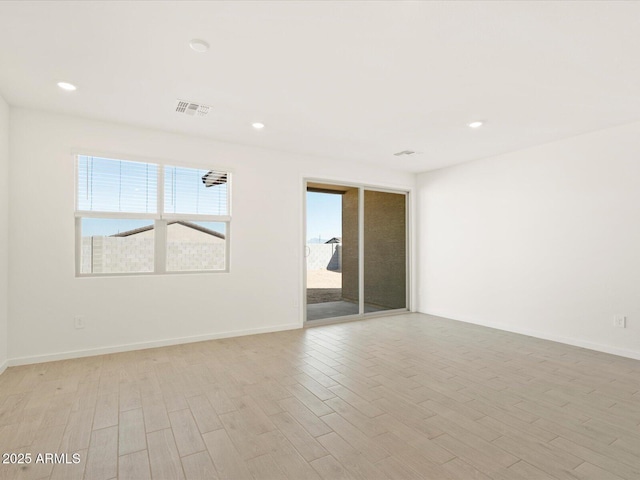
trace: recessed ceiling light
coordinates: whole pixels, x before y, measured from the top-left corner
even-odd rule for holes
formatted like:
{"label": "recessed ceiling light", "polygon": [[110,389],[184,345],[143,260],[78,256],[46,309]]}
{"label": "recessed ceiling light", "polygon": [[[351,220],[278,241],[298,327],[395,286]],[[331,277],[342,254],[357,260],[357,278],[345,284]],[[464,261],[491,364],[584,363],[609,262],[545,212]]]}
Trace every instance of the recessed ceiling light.
{"label": "recessed ceiling light", "polygon": [[74,91],[78,88],[76,86],[70,83],[64,82],[58,82],[57,85],[60,88],[67,91]]}
{"label": "recessed ceiling light", "polygon": [[475,121],[470,123],[467,125],[471,128],[477,128],[481,127],[484,123],[483,121]]}
{"label": "recessed ceiling light", "polygon": [[195,52],[203,53],[209,50],[210,46],[207,42],[201,39],[194,39],[189,42],[189,44],[192,50],[197,51]]}
{"label": "recessed ceiling light", "polygon": [[259,130],[264,128],[265,126],[264,124],[259,122],[254,122],[256,123],[252,123],[252,127]]}

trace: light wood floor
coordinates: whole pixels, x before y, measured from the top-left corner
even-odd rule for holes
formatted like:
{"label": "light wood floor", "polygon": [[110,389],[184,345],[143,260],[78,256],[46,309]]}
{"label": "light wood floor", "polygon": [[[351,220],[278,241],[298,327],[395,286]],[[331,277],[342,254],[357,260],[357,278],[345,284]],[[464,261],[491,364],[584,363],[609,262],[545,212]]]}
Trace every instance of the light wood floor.
{"label": "light wood floor", "polygon": [[82,461],[77,465],[32,463],[24,468],[0,464],[0,478],[109,479],[333,479],[549,479],[640,480],[640,362],[541,340],[419,314],[410,314],[358,322],[13,368],[0,375],[0,452],[79,453]]}

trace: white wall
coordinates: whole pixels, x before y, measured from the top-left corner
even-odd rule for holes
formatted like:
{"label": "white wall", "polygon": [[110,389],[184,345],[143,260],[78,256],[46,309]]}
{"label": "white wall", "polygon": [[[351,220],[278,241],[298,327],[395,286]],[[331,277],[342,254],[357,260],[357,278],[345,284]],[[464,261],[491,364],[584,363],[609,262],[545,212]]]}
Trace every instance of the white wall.
{"label": "white wall", "polygon": [[[640,357],[640,122],[419,175],[417,179],[419,228],[419,310],[426,313],[495,327],[633,357]],[[615,314],[627,315],[627,329],[613,328]]]}
{"label": "white wall", "polygon": [[0,95],[0,374],[6,367],[8,342],[7,338],[8,330],[8,301],[9,297],[8,292],[8,242],[9,208],[8,209],[9,195],[8,191],[9,185],[8,179],[9,173],[9,107]]}
{"label": "white wall", "polygon": [[[9,356],[14,364],[79,355],[81,351],[100,352],[133,344],[175,342],[180,339],[274,330],[301,326],[302,216],[303,176],[409,188],[413,186],[414,176],[329,160],[216,142],[210,140],[16,108],[12,110],[10,182],[14,186],[11,190],[10,246],[11,250]],[[136,156],[204,167],[227,167],[233,170],[233,218],[231,228],[231,273],[103,278],[74,278],[74,163],[71,149]],[[76,330],[72,325],[75,314],[85,316],[86,329]]]}

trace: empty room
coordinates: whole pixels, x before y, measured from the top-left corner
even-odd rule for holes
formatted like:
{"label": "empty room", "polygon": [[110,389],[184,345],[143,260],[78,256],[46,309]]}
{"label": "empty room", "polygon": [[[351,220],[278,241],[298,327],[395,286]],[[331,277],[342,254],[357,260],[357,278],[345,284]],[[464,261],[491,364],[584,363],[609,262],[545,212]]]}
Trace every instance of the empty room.
{"label": "empty room", "polygon": [[639,480],[640,469],[640,1],[56,1],[0,1],[0,480],[339,480]]}

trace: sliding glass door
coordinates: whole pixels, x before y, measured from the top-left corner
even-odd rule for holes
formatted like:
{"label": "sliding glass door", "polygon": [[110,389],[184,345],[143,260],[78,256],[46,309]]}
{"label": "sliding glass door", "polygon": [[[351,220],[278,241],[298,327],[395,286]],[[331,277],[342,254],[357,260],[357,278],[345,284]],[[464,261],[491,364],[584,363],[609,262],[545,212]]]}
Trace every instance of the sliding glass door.
{"label": "sliding glass door", "polygon": [[407,254],[406,195],[379,191],[364,190],[364,230],[363,234],[364,242],[364,300],[365,312],[388,310],[403,309],[407,307]]}
{"label": "sliding glass door", "polygon": [[308,321],[355,315],[359,315],[359,241],[358,228],[359,206],[359,188],[309,182],[306,193],[307,217],[305,254],[306,270],[306,317]]}
{"label": "sliding glass door", "polygon": [[407,194],[403,192],[392,192],[354,186],[308,181],[306,185],[305,266],[306,294],[306,321],[311,322],[356,317],[377,312],[407,309]]}

